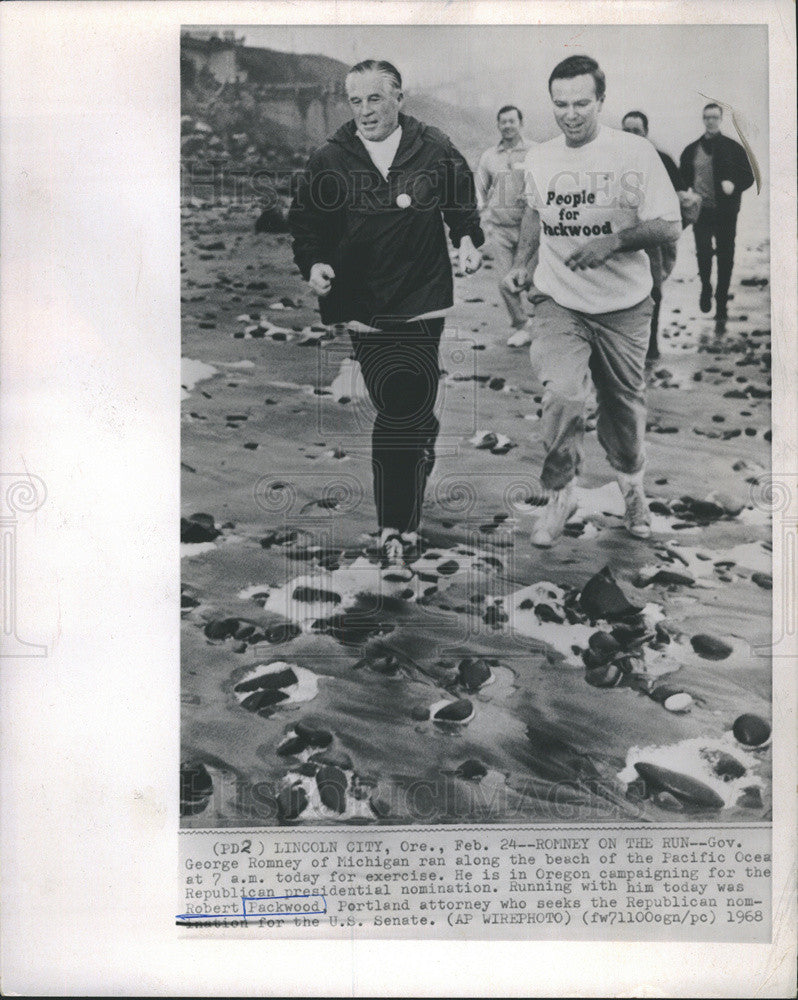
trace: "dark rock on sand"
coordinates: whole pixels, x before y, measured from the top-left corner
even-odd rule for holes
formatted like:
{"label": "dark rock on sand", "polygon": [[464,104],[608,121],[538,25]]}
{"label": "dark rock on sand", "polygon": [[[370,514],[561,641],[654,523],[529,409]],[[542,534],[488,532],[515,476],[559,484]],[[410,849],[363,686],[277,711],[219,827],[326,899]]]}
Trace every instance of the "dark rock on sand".
{"label": "dark rock on sand", "polygon": [[478,690],[490,681],[493,676],[491,669],[482,659],[464,658],[458,666],[458,675],[460,684],[467,690],[474,692]]}
{"label": "dark rock on sand", "polygon": [[639,614],[642,609],[631,604],[618,586],[609,568],[605,567],[587,582],[583,588],[579,600],[580,609],[592,620],[605,620],[610,621],[626,618],[632,615]]}
{"label": "dark rock on sand", "polygon": [[762,572],[754,572],[751,578],[754,583],[763,589],[772,590],[773,583],[771,574],[769,574]]}
{"label": "dark rock on sand", "polygon": [[301,784],[296,784],[282,789],[278,797],[278,811],[281,818],[285,820],[292,820],[298,818],[308,805],[308,796]]}
{"label": "dark rock on sand", "polygon": [[303,740],[307,746],[322,748],[328,747],[333,742],[333,734],[329,731],[319,726],[315,725],[313,720],[305,719],[294,724],[294,730],[297,736]]}
{"label": "dark rock on sand", "polygon": [[307,744],[298,735],[290,738],[278,746],[276,752],[278,756],[295,756],[307,749]]}
{"label": "dark rock on sand", "polygon": [[204,631],[205,636],[209,639],[216,640],[223,640],[235,636],[241,624],[241,620],[237,618],[225,618],[225,619],[209,621],[206,625]]}
{"label": "dark rock on sand", "polygon": [[349,782],[346,774],[340,768],[326,764],[320,768],[316,775],[316,781],[322,803],[328,808],[342,814],[346,808],[346,792]]}
{"label": "dark rock on sand", "polygon": [[266,672],[239,684],[235,686],[235,691],[240,693],[259,690],[285,688],[298,683],[298,679],[294,671],[290,667],[283,670],[272,672]]}
{"label": "dark rock on sand", "polygon": [[180,537],[181,543],[197,543],[214,541],[221,533],[215,526],[214,520],[209,514],[192,514],[189,518],[181,518],[181,533]]}
{"label": "dark rock on sand", "polygon": [[721,809],[724,805],[723,800],[712,788],[692,777],[667,769],[655,764],[644,762],[639,762],[634,765],[638,773],[645,781],[648,787],[659,791],[668,792],[684,804],[699,809]]}
{"label": "dark rock on sand", "polygon": [[487,774],[487,768],[479,759],[470,758],[459,765],[455,772],[460,777],[469,780],[479,780]]}
{"label": "dark rock on sand", "polygon": [[743,776],[746,772],[746,767],[730,754],[722,752],[718,754],[713,766],[714,772],[725,780],[732,780]]}
{"label": "dark rock on sand", "polygon": [[717,661],[726,659],[733,651],[731,646],[717,637],[707,634],[697,634],[691,638],[690,642],[693,649],[698,655],[705,659]]}
{"label": "dark rock on sand", "polygon": [[288,699],[289,695],[283,690],[271,688],[259,690],[250,695],[241,702],[241,706],[247,710],[259,714],[268,713],[273,706]]}
{"label": "dark rock on sand", "polygon": [[752,714],[745,714],[738,717],[733,724],[733,733],[738,742],[747,747],[758,747],[767,743],[771,734],[771,728],[769,723],[760,717]]}
{"label": "dark rock on sand", "polygon": [[327,749],[313,754],[310,759],[318,764],[336,768],[343,771],[348,770],[354,770],[354,765],[352,759],[346,752],[339,750],[331,750]]}
{"label": "dark rock on sand", "polygon": [[464,722],[472,716],[474,712],[473,703],[468,699],[459,699],[444,706],[437,711],[432,719],[437,722],[443,722],[460,723]]}
{"label": "dark rock on sand", "polygon": [[182,764],[180,771],[180,810],[181,816],[195,815],[205,809],[213,791],[213,779],[202,762],[193,764]]}

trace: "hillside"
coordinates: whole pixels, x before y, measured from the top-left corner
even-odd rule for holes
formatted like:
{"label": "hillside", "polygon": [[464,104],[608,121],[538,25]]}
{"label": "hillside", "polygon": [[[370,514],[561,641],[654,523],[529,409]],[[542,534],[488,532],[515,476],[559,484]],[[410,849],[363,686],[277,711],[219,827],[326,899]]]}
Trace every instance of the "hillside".
{"label": "hillside", "polygon": [[[235,66],[242,78],[237,82],[221,82],[209,68],[200,68],[189,58],[184,41],[181,63],[182,96],[181,101],[183,159],[197,167],[218,160],[238,169],[295,165],[349,117],[343,87],[348,65],[323,55],[290,53],[238,45],[235,49]],[[423,92],[407,94],[404,111],[445,131],[473,165],[494,134],[492,115],[480,109],[458,107]]]}

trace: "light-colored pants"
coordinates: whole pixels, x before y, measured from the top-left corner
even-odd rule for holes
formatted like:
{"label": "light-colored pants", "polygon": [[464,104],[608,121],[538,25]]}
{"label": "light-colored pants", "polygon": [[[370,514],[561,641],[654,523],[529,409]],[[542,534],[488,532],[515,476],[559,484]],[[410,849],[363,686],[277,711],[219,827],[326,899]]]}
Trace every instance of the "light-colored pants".
{"label": "light-colored pants", "polygon": [[498,226],[487,224],[485,228],[486,241],[493,254],[495,271],[498,279],[498,285],[500,293],[509,314],[512,327],[516,329],[523,327],[528,318],[523,306],[520,294],[514,294],[503,287],[502,282],[507,273],[511,270],[520,235],[520,226]]}
{"label": "light-colored pants", "polygon": [[629,309],[594,315],[563,308],[548,297],[536,304],[530,354],[533,369],[544,386],[541,432],[546,452],[541,478],[542,487],[552,490],[561,489],[578,474],[582,462],[586,404],[590,397],[591,376],[596,389],[598,408],[597,435],[611,466],[618,471],[630,474],[641,470],[645,459],[645,363],[653,304],[651,297]]}

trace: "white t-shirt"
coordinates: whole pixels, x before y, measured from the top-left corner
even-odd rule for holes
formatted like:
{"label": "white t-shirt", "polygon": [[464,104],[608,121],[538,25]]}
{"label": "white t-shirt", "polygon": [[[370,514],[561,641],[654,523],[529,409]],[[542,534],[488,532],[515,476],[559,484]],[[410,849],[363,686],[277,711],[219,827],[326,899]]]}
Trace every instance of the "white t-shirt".
{"label": "white t-shirt", "polygon": [[641,222],[660,218],[672,222],[681,222],[679,200],[655,147],[646,138],[601,126],[594,140],[580,147],[567,147],[564,135],[530,148],[525,161],[525,190],[528,204],[541,214],[541,239],[538,265],[534,275],[534,286],[562,306],[592,315],[629,308],[643,301],[653,287],[648,257],[643,250],[619,252],[596,268],[573,271],[564,263],[578,248],[597,236],[620,232]]}
{"label": "white t-shirt", "polygon": [[402,129],[399,125],[392,133],[383,140],[377,141],[367,139],[358,130],[357,134],[367,151],[372,161],[384,178],[387,180],[389,169],[396,155],[402,136]]}

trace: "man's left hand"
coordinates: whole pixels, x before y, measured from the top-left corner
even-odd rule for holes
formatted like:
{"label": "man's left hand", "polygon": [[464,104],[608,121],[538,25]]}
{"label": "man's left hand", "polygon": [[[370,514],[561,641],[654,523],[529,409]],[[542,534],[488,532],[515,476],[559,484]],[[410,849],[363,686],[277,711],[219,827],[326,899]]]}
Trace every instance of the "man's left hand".
{"label": "man's left hand", "polygon": [[620,242],[616,234],[598,237],[587,242],[568,258],[565,263],[572,271],[593,268],[599,266],[620,249]]}
{"label": "man's left hand", "polygon": [[729,180],[721,180],[721,186],[722,190],[727,196],[731,196],[734,191],[734,183]]}
{"label": "man's left hand", "polygon": [[460,269],[467,274],[471,274],[475,272],[480,268],[482,261],[482,256],[480,251],[472,246],[466,244],[471,241],[463,240],[459,249],[459,261]]}

